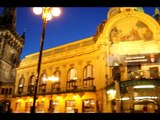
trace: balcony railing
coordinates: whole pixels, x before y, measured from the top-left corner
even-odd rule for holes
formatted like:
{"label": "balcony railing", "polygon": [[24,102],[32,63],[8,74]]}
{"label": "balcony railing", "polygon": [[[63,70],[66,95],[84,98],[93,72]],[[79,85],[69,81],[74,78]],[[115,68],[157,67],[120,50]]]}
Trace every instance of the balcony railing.
{"label": "balcony railing", "polygon": [[[76,86],[76,87],[72,89],[67,87],[61,87],[54,89],[45,89],[45,91],[37,91],[37,94],[40,95],[47,95],[48,93],[48,95],[52,94],[56,94],[71,93],[86,92],[95,92],[96,88],[95,86]],[[33,96],[34,91],[30,92],[32,91],[27,91],[27,89],[25,89],[26,88],[28,87],[25,87],[24,86],[24,90],[20,93],[17,91],[18,92],[14,94],[13,97],[24,96]]]}

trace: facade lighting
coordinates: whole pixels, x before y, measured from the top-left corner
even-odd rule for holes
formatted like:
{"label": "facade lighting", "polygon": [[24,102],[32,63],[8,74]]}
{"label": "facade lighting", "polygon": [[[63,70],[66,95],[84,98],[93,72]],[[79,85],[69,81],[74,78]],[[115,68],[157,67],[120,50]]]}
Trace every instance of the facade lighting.
{"label": "facade lighting", "polygon": [[156,86],[152,85],[141,85],[137,86],[135,86],[133,87],[137,89],[142,88],[154,88]]}
{"label": "facade lighting", "polygon": [[107,94],[111,94],[115,93],[115,90],[111,89],[107,91]]}
{"label": "facade lighting", "polygon": [[141,99],[157,99],[157,97],[155,96],[138,96],[133,98],[136,100]]}

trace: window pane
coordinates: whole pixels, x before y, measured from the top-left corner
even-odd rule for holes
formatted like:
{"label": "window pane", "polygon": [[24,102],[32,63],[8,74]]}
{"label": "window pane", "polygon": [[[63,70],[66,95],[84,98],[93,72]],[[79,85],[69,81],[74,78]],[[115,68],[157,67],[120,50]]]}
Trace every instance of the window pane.
{"label": "window pane", "polygon": [[68,75],[68,80],[77,80],[77,70],[73,68],[69,70]]}
{"label": "window pane", "polygon": [[33,75],[30,77],[29,84],[30,85],[34,85],[36,79],[35,75]]}
{"label": "window pane", "polygon": [[5,94],[8,94],[8,88],[6,88]]}
{"label": "window pane", "polygon": [[37,112],[40,113],[44,113],[44,101],[39,101],[41,102],[37,102]]}
{"label": "window pane", "polygon": [[88,65],[87,68],[87,78],[90,77],[92,78],[93,76],[93,72],[92,74],[93,68],[91,65]]}
{"label": "window pane", "polygon": [[60,71],[56,71],[54,74],[55,79],[56,77],[55,81],[58,82],[60,78]]}
{"label": "window pane", "polygon": [[58,103],[60,103],[56,100],[50,100],[50,112],[53,113],[59,113],[59,107]]}
{"label": "window pane", "polygon": [[42,74],[41,79],[41,84],[46,84],[47,80],[47,74],[43,73],[45,74]]}
{"label": "window pane", "polygon": [[87,77],[93,78],[93,66],[91,65],[87,65],[84,69],[84,79],[89,78]]}
{"label": "window pane", "polygon": [[12,88],[9,88],[9,95],[13,94],[12,93]]}
{"label": "window pane", "polygon": [[70,77],[72,77],[69,79],[73,79],[75,75],[75,69],[71,69]]}
{"label": "window pane", "polygon": [[75,100],[67,100],[66,103],[66,113],[74,113],[75,105]]}
{"label": "window pane", "polygon": [[26,102],[25,108],[25,112],[29,113],[30,111],[31,105],[32,107],[32,102]]}
{"label": "window pane", "polygon": [[24,81],[25,80],[24,77],[21,77],[19,83],[19,87],[23,87]]}
{"label": "window pane", "polygon": [[20,112],[21,108],[21,103],[20,102],[16,102],[15,107],[15,112]]}
{"label": "window pane", "polygon": [[87,77],[87,70],[85,66],[84,71],[84,79],[88,78]]}
{"label": "window pane", "polygon": [[5,90],[5,88],[2,88],[1,93],[2,94],[4,94]]}
{"label": "window pane", "polygon": [[94,108],[95,104],[94,99],[84,99],[82,105],[82,111],[85,112],[94,112]]}

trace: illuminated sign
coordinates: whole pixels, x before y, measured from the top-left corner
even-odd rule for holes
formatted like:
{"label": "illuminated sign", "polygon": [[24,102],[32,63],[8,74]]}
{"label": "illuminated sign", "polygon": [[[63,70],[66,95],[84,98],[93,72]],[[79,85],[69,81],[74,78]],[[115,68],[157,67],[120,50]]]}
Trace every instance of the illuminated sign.
{"label": "illuminated sign", "polygon": [[137,56],[125,56],[125,60],[124,61],[125,63],[134,62],[147,62],[148,60],[147,56],[145,55],[137,55],[139,56],[135,55]]}
{"label": "illuminated sign", "polygon": [[136,64],[145,63],[160,63],[160,54],[158,53],[151,53],[149,54],[144,54],[130,55],[113,55],[109,56],[109,62],[108,62],[110,66],[114,66],[113,63],[114,65],[115,61],[117,61],[121,64],[126,65],[131,65],[135,64],[136,66]]}

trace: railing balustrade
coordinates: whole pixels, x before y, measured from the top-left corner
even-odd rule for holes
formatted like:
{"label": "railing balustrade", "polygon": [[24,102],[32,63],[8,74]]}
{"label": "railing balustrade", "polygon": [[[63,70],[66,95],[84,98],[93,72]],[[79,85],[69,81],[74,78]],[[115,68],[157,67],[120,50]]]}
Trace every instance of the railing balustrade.
{"label": "railing balustrade", "polygon": [[[38,95],[40,95],[44,94],[42,95],[49,94],[64,93],[79,92],[83,92],[88,91],[86,92],[91,91],[91,92],[95,91],[96,87],[94,86],[76,86],[76,88],[72,89],[68,89],[68,87],[61,87],[54,89],[53,88],[49,89],[45,89],[45,91],[39,91],[39,88],[37,92]],[[19,94],[18,89],[16,93],[15,92],[13,96],[15,97],[18,96],[33,96],[34,91],[29,91],[27,90],[28,86],[24,86],[26,87],[22,87],[24,88],[22,92],[20,93]]]}

